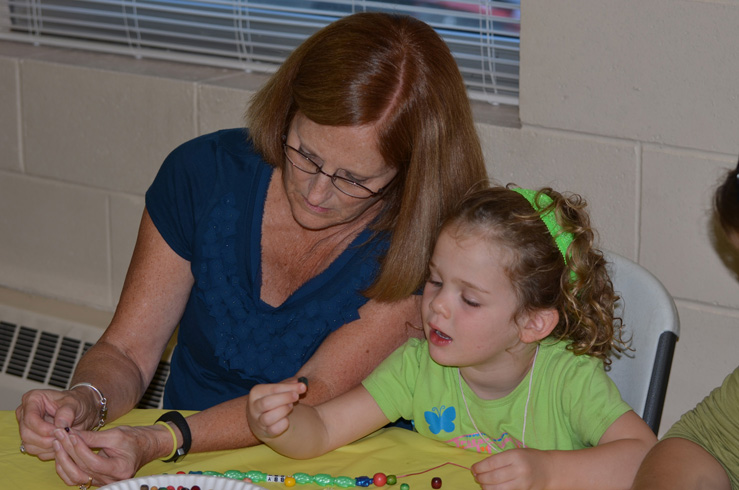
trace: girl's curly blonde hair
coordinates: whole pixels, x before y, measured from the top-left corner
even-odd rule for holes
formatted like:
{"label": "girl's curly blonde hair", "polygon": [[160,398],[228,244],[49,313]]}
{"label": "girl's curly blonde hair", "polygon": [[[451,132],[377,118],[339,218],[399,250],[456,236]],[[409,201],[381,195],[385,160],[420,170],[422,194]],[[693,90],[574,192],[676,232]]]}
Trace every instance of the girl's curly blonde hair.
{"label": "girl's curly blonde hair", "polygon": [[[569,341],[568,348],[578,355],[585,354],[600,358],[606,366],[610,364],[609,353],[628,349],[621,337],[622,320],[615,315],[615,307],[620,298],[614,291],[603,253],[594,246],[596,233],[591,227],[585,200],[577,194],[564,195],[549,188],[537,190],[536,203],[541,192],[552,199],[551,205],[536,211],[527,199],[511,189],[512,183],[505,187],[491,187],[471,192],[460,204],[456,212],[444,223],[443,228],[454,226],[457,232],[478,234],[509,249],[512,259],[505,270],[519,299],[519,308],[514,317],[519,318],[522,314],[542,309],[557,309],[560,320],[549,337]],[[574,239],[568,248],[566,263],[551,234],[540,216],[549,212],[553,212],[561,229],[572,234]]]}

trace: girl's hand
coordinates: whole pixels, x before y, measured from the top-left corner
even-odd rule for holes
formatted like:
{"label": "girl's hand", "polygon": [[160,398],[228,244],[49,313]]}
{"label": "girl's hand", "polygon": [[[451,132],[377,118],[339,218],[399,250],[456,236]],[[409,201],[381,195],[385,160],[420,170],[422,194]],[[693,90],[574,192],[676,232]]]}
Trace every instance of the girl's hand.
{"label": "girl's hand", "polygon": [[[157,449],[155,431],[167,430],[156,426],[146,427],[137,427],[122,426],[97,432],[55,429],[53,447],[55,455],[57,473],[67,485],[86,485],[91,477],[93,486],[100,486],[133,477],[139,468],[155,458],[153,451]],[[94,452],[91,448],[99,448],[98,453]]]}
{"label": "girl's hand", "polygon": [[512,449],[489,457],[473,465],[471,469],[476,480],[483,490],[537,490],[546,488],[550,479],[549,457],[546,451],[524,448],[526,449]]}
{"label": "girl's hand", "polygon": [[256,385],[251,389],[248,400],[247,415],[249,426],[255,436],[261,440],[274,438],[285,432],[289,426],[288,416],[292,412],[294,405],[298,402],[300,395],[306,392],[307,386],[302,382],[288,381],[283,383]]}

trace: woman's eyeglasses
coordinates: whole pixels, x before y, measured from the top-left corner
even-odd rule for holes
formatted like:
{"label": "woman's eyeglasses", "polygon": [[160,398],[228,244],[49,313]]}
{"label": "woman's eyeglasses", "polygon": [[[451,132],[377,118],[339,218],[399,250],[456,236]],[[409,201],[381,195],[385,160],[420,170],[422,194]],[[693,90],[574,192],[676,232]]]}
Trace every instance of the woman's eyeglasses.
{"label": "woman's eyeglasses", "polygon": [[339,169],[331,175],[323,171],[321,167],[308,156],[299,150],[283,142],[284,152],[289,162],[297,169],[303,172],[314,175],[320,173],[330,178],[334,187],[343,193],[351,197],[362,199],[366,199],[380,195],[386,188],[382,188],[376,192],[352,180],[343,174],[349,174],[345,169]]}

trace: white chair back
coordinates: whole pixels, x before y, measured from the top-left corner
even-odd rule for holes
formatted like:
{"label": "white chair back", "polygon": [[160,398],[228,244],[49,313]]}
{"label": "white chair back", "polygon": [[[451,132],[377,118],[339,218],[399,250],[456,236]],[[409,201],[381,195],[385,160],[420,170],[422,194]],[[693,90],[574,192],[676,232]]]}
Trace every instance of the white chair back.
{"label": "white chair back", "polygon": [[630,345],[635,350],[627,352],[619,358],[614,358],[608,374],[618,387],[624,400],[643,418],[656,434],[658,433],[675,345],[679,334],[679,318],[673,298],[657,278],[639,264],[612,252],[605,252],[605,258],[609,262],[608,269],[616,292],[621,298],[616,315],[622,318],[624,325],[624,340],[631,340]]}

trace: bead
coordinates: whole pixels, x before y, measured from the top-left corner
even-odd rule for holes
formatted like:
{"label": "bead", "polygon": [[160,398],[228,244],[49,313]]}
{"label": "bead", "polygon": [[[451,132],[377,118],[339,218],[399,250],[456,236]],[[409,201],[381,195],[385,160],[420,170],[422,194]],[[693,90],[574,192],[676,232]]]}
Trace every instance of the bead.
{"label": "bead", "polygon": [[191,487],[191,490],[201,490],[201,488],[197,485],[193,485],[195,486]]}
{"label": "bead", "polygon": [[356,478],[356,486],[361,487],[369,487],[372,482],[372,478],[371,480],[368,476],[361,476]]}
{"label": "bead", "polygon": [[224,476],[231,479],[241,480],[248,475],[237,470],[228,470],[222,474]]}
{"label": "bead", "polygon": [[387,478],[387,484],[390,485],[394,485],[397,483],[397,479],[396,475],[388,475]]}
{"label": "bead", "polygon": [[387,477],[385,474],[381,473],[376,473],[373,477],[373,482],[375,486],[380,487],[384,486],[385,485],[387,481]]}
{"label": "bead", "polygon": [[400,485],[400,490],[410,490],[410,488],[409,484],[405,483],[404,483]]}
{"label": "bead", "polygon": [[431,485],[433,489],[440,489],[442,486],[442,481],[440,477],[433,477],[431,481]]}
{"label": "bead", "polygon": [[306,389],[308,386],[308,378],[303,376],[300,376],[297,381],[302,383],[306,385]]}
{"label": "bead", "polygon": [[302,485],[303,484],[307,484],[312,482],[312,478],[308,474],[304,473],[295,473],[293,476],[297,483]]}
{"label": "bead", "polygon": [[328,486],[332,484],[332,480],[333,480],[331,476],[327,474],[317,474],[315,475],[314,475],[313,479],[316,484],[324,486]]}
{"label": "bead", "polygon": [[356,486],[355,483],[355,479],[350,477],[342,476],[340,476],[335,478],[333,484],[341,488],[348,488]]}
{"label": "bead", "polygon": [[265,481],[267,476],[266,473],[260,472],[261,471],[251,470],[253,471],[248,471],[244,476],[249,478],[255,483],[259,483]]}
{"label": "bead", "polygon": [[291,477],[286,477],[284,482],[286,487],[292,487],[296,485],[296,481],[295,478]]}

